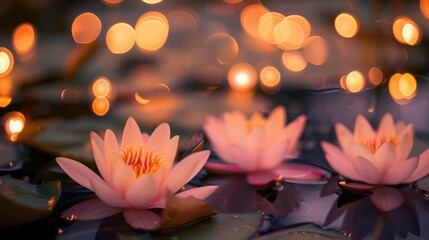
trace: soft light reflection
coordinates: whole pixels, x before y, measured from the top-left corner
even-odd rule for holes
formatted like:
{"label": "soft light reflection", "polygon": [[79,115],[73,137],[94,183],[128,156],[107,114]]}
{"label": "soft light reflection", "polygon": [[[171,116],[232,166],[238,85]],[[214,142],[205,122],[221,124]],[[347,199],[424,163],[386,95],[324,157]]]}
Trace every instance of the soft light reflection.
{"label": "soft light reflection", "polygon": [[305,41],[311,34],[311,26],[309,22],[303,17],[299,15],[291,15],[286,17],[279,23],[275,27],[273,31],[273,38],[278,47],[284,50],[292,50],[301,48]]}
{"label": "soft light reflection", "polygon": [[408,18],[404,16],[400,16],[394,20],[392,27],[393,34],[396,40],[401,43],[413,46],[419,43],[421,39],[421,31],[417,24],[415,22]]}
{"label": "soft light reflection", "polygon": [[275,12],[269,12],[265,14],[259,19],[258,28],[259,34],[262,39],[268,43],[272,44],[276,44],[276,43],[273,36],[274,29],[278,23],[279,23],[285,18],[282,14]]}
{"label": "soft light reflection", "polygon": [[94,82],[92,85],[92,91],[95,97],[99,97],[100,98],[105,97],[109,95],[111,90],[111,84],[109,80],[107,78],[103,77],[98,77]]}
{"label": "soft light reflection", "polygon": [[12,36],[12,43],[14,48],[17,53],[18,54],[25,57],[31,54],[33,50],[37,40],[37,33],[33,25],[29,23],[23,23],[19,25],[15,28],[15,29]]}
{"label": "soft light reflection", "polygon": [[314,65],[321,65],[325,63],[328,57],[329,53],[328,44],[324,38],[319,36],[312,36],[306,40],[304,44],[303,51],[304,56],[307,61]]}
{"label": "soft light reflection", "polygon": [[259,36],[258,26],[260,18],[265,14],[269,12],[269,10],[260,4],[252,4],[247,6],[246,6],[242,11],[240,15],[240,21],[243,28],[248,34],[256,38],[259,38],[260,34]]}
{"label": "soft light reflection", "polygon": [[6,134],[9,136],[10,140],[14,142],[18,140],[18,136],[21,132],[24,129],[26,120],[24,115],[22,113],[15,111],[6,114],[3,118],[3,123]]}
{"label": "soft light reflection", "polygon": [[94,14],[89,12],[85,12],[76,17],[73,22],[71,30],[73,39],[76,43],[87,44],[92,42],[96,40],[98,37],[101,31],[102,25],[100,19]]}
{"label": "soft light reflection", "polygon": [[233,37],[228,34],[222,32],[218,32],[213,34],[206,39],[205,44],[205,48],[209,55],[215,56],[215,57],[220,64],[228,64],[234,61],[238,54],[239,49],[236,41]]}
{"label": "soft light reflection", "polygon": [[389,92],[391,96],[394,100],[400,100],[404,98],[404,97],[401,92],[399,86],[399,82],[403,74],[397,73],[393,75],[392,75],[389,81]]}
{"label": "soft light reflection", "polygon": [[352,71],[346,76],[345,83],[347,88],[350,92],[355,93],[359,92],[364,89],[365,85],[365,79],[363,75],[358,71]]}
{"label": "soft light reflection", "polygon": [[383,74],[379,67],[373,67],[369,70],[368,75],[369,81],[374,85],[376,86],[382,83],[383,79]]}
{"label": "soft light reflection", "polygon": [[254,89],[256,85],[257,81],[257,73],[255,69],[249,64],[243,62],[235,64],[231,67],[228,73],[228,80],[229,84],[233,90],[240,92],[248,92]]}
{"label": "soft light reflection", "polygon": [[149,4],[156,4],[161,2],[164,0],[142,0],[142,2]]}
{"label": "soft light reflection", "polygon": [[14,58],[12,54],[8,49],[4,47],[0,47],[0,77],[6,76],[7,75],[12,71],[14,64]]}
{"label": "soft light reflection", "polygon": [[308,64],[308,62],[307,62],[302,54],[302,53],[295,51],[292,52],[288,51],[284,51],[282,55],[282,61],[284,66],[289,70],[295,72],[299,72],[305,69]]}
{"label": "soft light reflection", "polygon": [[231,4],[236,4],[241,2],[244,0],[222,0],[225,2]]}
{"label": "soft light reflection", "polygon": [[150,99],[148,99],[141,97],[138,93],[137,91],[134,96],[135,96],[136,101],[141,104],[146,104],[150,102]]}
{"label": "soft light reflection", "polygon": [[348,13],[341,13],[336,17],[335,22],[335,28],[338,34],[345,38],[350,38],[354,37],[357,33],[359,29],[359,24],[356,18],[350,14]]}
{"label": "soft light reflection", "polygon": [[267,93],[272,94],[276,92],[280,89],[280,83],[281,77],[280,73],[277,68],[276,68],[272,66],[267,66],[262,69],[260,73],[260,78],[262,89]]}
{"label": "soft light reflection", "polygon": [[70,103],[77,102],[79,99],[79,91],[75,89],[71,88],[72,89],[63,89],[60,95],[60,97],[63,101],[68,102],[72,102]]}
{"label": "soft light reflection", "polygon": [[134,46],[136,39],[136,34],[133,28],[129,24],[123,23],[118,23],[114,25],[107,31],[106,38],[106,42],[107,46],[112,53],[117,54],[122,54],[127,52]]}
{"label": "soft light reflection", "polygon": [[154,11],[146,13],[140,17],[137,21],[135,28],[136,34],[136,43],[142,50],[153,51],[159,50],[165,43],[167,41],[169,30],[169,24],[166,16],[159,12]]}
{"label": "soft light reflection", "polygon": [[99,97],[95,98],[92,104],[92,109],[95,114],[99,116],[103,116],[108,113],[110,106],[109,100],[107,98],[103,97]]}
{"label": "soft light reflection", "polygon": [[402,96],[406,99],[412,99],[416,95],[417,89],[417,82],[413,75],[412,75],[409,73],[404,73],[400,78],[398,83],[399,87],[399,90]]}

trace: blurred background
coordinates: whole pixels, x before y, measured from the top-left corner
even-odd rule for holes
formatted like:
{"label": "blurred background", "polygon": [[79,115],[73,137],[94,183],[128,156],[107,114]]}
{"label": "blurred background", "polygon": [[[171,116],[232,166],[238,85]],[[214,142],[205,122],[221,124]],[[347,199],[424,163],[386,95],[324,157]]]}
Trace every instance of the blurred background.
{"label": "blurred background", "polygon": [[90,158],[89,131],[103,131],[107,128],[121,129],[126,118],[135,117],[144,130],[150,130],[163,121],[171,123],[176,134],[184,132],[185,138],[199,132],[207,114],[218,115],[225,111],[238,110],[249,114],[255,111],[267,112],[277,105],[286,105],[289,121],[302,113],[308,116],[307,137],[320,134],[326,139],[331,137],[333,122],[342,122],[351,127],[357,114],[363,114],[376,124],[385,112],[391,112],[395,118],[414,123],[417,135],[425,139],[428,134],[428,62],[429,0],[402,1],[343,1],[213,0],[201,1],[179,0],[95,0],[91,1],[25,0],[2,0],[0,4],[0,104],[1,132],[6,142],[22,142],[57,154],[76,155]]}

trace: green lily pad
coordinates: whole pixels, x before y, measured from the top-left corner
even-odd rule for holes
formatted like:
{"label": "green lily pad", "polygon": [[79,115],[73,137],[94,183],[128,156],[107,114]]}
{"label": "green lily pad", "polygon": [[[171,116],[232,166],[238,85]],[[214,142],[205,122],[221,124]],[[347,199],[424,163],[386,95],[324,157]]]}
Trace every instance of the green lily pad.
{"label": "green lily pad", "polygon": [[119,240],[167,240],[176,239],[197,240],[201,239],[208,240],[229,239],[240,240],[250,239],[258,230],[262,222],[262,215],[258,213],[253,213],[233,214],[227,213],[229,214],[218,214],[183,228],[175,230],[174,232],[162,233],[158,234],[126,235],[119,234]]}
{"label": "green lily pad", "polygon": [[43,184],[38,187],[22,180],[14,179],[8,176],[0,177],[0,227],[10,227],[31,222],[45,217],[51,214],[59,198],[61,192],[60,181]]}
{"label": "green lily pad", "polygon": [[335,231],[330,231],[319,228],[312,224],[307,224],[309,225],[304,225],[292,228],[279,231],[257,238],[257,240],[290,240],[333,240],[350,239],[345,236],[339,233],[333,232]]}

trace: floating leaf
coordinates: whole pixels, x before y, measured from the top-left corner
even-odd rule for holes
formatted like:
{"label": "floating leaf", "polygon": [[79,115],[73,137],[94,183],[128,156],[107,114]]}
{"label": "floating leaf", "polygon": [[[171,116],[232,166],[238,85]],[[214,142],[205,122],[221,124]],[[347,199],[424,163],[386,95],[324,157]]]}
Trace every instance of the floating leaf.
{"label": "floating leaf", "polygon": [[0,227],[9,227],[26,223],[28,223],[47,216],[52,212],[59,198],[61,192],[60,187],[60,181],[43,184],[39,187],[32,185],[25,181],[14,179],[8,176],[0,177]]}
{"label": "floating leaf", "polygon": [[119,234],[119,240],[168,240],[175,239],[198,240],[202,239],[207,240],[231,239],[238,240],[243,240],[250,239],[258,230],[262,222],[262,216],[258,213],[246,213],[244,214],[218,214],[207,219],[193,224],[181,229],[177,229],[176,231],[158,235],[147,235],[149,234],[134,236],[128,236]]}
{"label": "floating leaf", "polygon": [[325,230],[316,226],[312,224],[307,224],[309,225],[304,225],[297,227],[292,228],[279,231],[257,238],[257,240],[290,240],[288,239],[295,240],[317,240],[350,239],[339,233],[333,231]]}
{"label": "floating leaf", "polygon": [[158,229],[174,228],[205,217],[215,214],[214,210],[205,202],[201,200],[197,199],[193,197],[189,197],[185,198],[177,197],[171,192],[167,190],[166,201],[166,209],[162,212],[160,225]]}

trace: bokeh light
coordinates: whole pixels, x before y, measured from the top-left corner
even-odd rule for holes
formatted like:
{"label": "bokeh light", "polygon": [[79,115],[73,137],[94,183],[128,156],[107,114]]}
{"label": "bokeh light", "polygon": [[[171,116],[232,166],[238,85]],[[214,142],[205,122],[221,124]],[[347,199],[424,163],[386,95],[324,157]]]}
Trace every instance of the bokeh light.
{"label": "bokeh light", "polygon": [[314,65],[321,65],[325,63],[329,55],[328,43],[327,42],[323,37],[317,36],[312,36],[306,40],[304,44],[303,51],[304,56],[307,61]]}
{"label": "bokeh light", "polygon": [[128,52],[134,46],[136,39],[136,34],[133,28],[129,24],[123,23],[118,23],[114,25],[107,31],[106,38],[106,43],[108,48],[112,53],[117,54],[122,54]]}
{"label": "bokeh light", "polygon": [[33,25],[29,23],[23,23],[19,25],[15,28],[15,29],[12,36],[12,40],[13,48],[15,49],[16,53],[20,55],[25,57],[31,54],[33,51],[36,44],[37,38],[37,32]]}
{"label": "bokeh light", "polygon": [[336,17],[335,22],[335,28],[338,34],[345,38],[351,38],[355,36],[358,33],[359,29],[359,24],[356,18],[352,15],[348,13],[341,13]]}
{"label": "bokeh light", "polygon": [[347,75],[342,75],[344,76],[341,76],[339,83],[340,83],[340,87],[345,90],[346,90],[348,89],[346,83],[346,79]]}
{"label": "bokeh light", "polygon": [[149,4],[156,4],[161,2],[164,0],[142,0],[142,2]]}
{"label": "bokeh light", "polygon": [[428,19],[429,19],[429,0],[420,0],[420,9],[423,15]]}
{"label": "bokeh light", "polygon": [[110,94],[111,88],[111,84],[109,80],[107,78],[103,77],[99,77],[95,79],[92,85],[92,91],[95,97],[100,97],[98,98],[106,97]]}
{"label": "bokeh light", "polygon": [[269,93],[271,94],[276,92],[280,89],[281,85],[280,83],[281,77],[281,75],[277,68],[276,68],[272,66],[266,66],[261,70],[260,75],[261,86],[264,92]]}
{"label": "bokeh light", "polygon": [[376,86],[382,83],[383,79],[383,73],[380,68],[376,67],[372,67],[368,72],[368,77],[370,82],[375,86]]}
{"label": "bokeh light", "polygon": [[25,126],[26,120],[25,116],[20,112],[15,111],[11,112],[10,112],[3,116],[3,124],[6,134],[9,136],[10,140],[14,142],[18,140],[18,135],[21,133]]}
{"label": "bokeh light", "polygon": [[350,92],[355,93],[359,92],[363,90],[365,86],[365,79],[361,72],[357,71],[352,71],[346,76],[345,83],[347,88]]}
{"label": "bokeh light", "polygon": [[403,16],[400,16],[395,19],[393,24],[392,27],[393,34],[396,40],[401,43],[403,44],[412,45],[410,46],[416,45],[420,42],[421,38],[421,31],[417,24],[413,21],[407,17]]}
{"label": "bokeh light", "polygon": [[107,98],[103,97],[98,97],[94,99],[92,105],[92,109],[95,114],[99,116],[103,116],[108,113],[110,106],[109,100]]}
{"label": "bokeh light", "polygon": [[12,71],[14,64],[14,58],[12,54],[8,49],[4,47],[0,47],[0,77],[6,76],[7,75]]}
{"label": "bokeh light", "polygon": [[239,50],[238,45],[235,39],[230,35],[222,32],[218,32],[211,35],[206,39],[205,44],[205,49],[209,56],[214,56],[220,64],[228,64],[232,62],[236,59]]}
{"label": "bokeh light", "polygon": [[2,78],[0,80],[0,107],[3,108],[7,107],[10,103],[12,100],[13,85],[12,78],[11,79],[9,75],[8,77]]}
{"label": "bokeh light", "polygon": [[118,4],[124,1],[125,0],[102,0],[103,2],[107,4],[112,5]]}
{"label": "bokeh light", "polygon": [[269,12],[265,14],[259,19],[258,26],[258,28],[259,34],[262,39],[268,43],[272,44],[276,44],[275,39],[274,41],[273,33],[274,29],[278,23],[280,23],[285,17],[281,14],[277,12]]}
{"label": "bokeh light", "polygon": [[260,37],[258,29],[258,26],[260,18],[265,14],[269,12],[269,10],[260,4],[253,4],[246,6],[242,11],[240,15],[240,21],[243,28],[248,34],[256,38]]}
{"label": "bokeh light", "polygon": [[311,26],[307,19],[302,16],[298,15],[291,15],[286,17],[280,22],[276,25],[273,31],[273,38],[275,42],[278,47],[284,50],[292,50],[301,48],[305,41],[311,34]]}
{"label": "bokeh light", "polygon": [[307,67],[308,63],[305,59],[302,53],[297,51],[284,51],[282,55],[282,60],[283,64],[286,68],[287,69],[294,72],[299,72],[303,70]]}
{"label": "bokeh light", "polygon": [[188,37],[191,37],[196,33],[199,23],[198,15],[192,9],[188,8],[180,8],[170,11],[167,15],[168,23],[170,27],[170,32],[175,33],[180,33]]}
{"label": "bokeh light", "polygon": [[136,35],[136,40],[137,46],[143,50],[151,51],[155,51],[160,49],[166,42],[168,37],[169,29],[169,24],[166,16],[159,12],[154,11],[148,12],[143,15],[138,19],[135,27]]}
{"label": "bokeh light", "polygon": [[73,21],[71,30],[73,39],[76,43],[87,44],[92,42],[96,40],[101,32],[102,24],[99,18],[94,14],[89,12],[85,12],[77,16]]}
{"label": "bokeh light", "polygon": [[416,94],[417,90],[417,82],[413,75],[409,73],[404,73],[399,79],[398,84],[400,93],[405,99],[409,99],[413,98]]}
{"label": "bokeh light", "polygon": [[241,62],[237,63],[231,67],[228,73],[228,82],[232,89],[238,92],[247,92],[251,91],[255,88],[257,81],[257,73],[253,66],[247,63]]}

